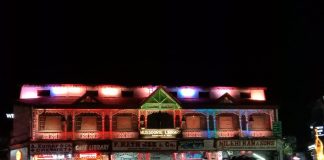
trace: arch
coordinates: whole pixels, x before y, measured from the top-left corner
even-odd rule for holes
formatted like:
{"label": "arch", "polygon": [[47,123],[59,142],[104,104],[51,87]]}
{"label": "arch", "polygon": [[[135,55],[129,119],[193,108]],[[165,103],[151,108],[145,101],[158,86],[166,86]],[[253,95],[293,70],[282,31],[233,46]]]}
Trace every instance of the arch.
{"label": "arch", "polygon": [[161,112],[156,112],[151,114],[147,116],[147,128],[174,128],[174,125],[173,116],[168,113],[159,111]]}
{"label": "arch", "polygon": [[[185,121],[184,129],[192,129],[207,130],[207,116],[205,114],[199,113],[187,113],[183,115],[183,117]],[[199,120],[199,124],[198,122]]]}
{"label": "arch", "polygon": [[117,113],[112,116],[112,125],[113,131],[134,131],[138,130],[138,118],[136,114],[130,113]]}
{"label": "arch", "polygon": [[238,130],[240,129],[239,122],[239,115],[238,115],[234,113],[221,113],[216,115],[216,121],[217,125],[216,123],[217,130]]}
{"label": "arch", "polygon": [[271,130],[270,117],[270,115],[266,113],[253,113],[248,116],[249,124],[249,130],[253,131],[254,129],[254,131],[259,130]]}

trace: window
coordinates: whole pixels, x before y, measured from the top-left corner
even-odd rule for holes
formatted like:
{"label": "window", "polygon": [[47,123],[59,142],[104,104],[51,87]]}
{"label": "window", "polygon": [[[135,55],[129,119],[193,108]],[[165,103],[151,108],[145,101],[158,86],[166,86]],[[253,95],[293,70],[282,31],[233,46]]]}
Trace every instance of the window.
{"label": "window", "polygon": [[37,92],[37,96],[42,97],[49,97],[50,95],[50,90],[38,90]]}
{"label": "window", "polygon": [[235,128],[233,126],[233,117],[231,116],[220,116],[219,119],[220,122],[219,129],[231,129]]}
{"label": "window", "polygon": [[199,98],[210,98],[210,93],[208,92],[199,92]]}
{"label": "window", "polygon": [[134,93],[133,91],[123,91],[121,92],[122,96],[123,97],[127,97],[128,98],[133,97]]}
{"label": "window", "polygon": [[39,131],[57,132],[59,132],[63,130],[63,125],[62,120],[63,116],[59,114],[43,114],[39,116]]}
{"label": "window", "polygon": [[240,98],[244,99],[248,99],[251,98],[251,94],[247,92],[240,92]]}
{"label": "window", "polygon": [[131,130],[132,128],[132,121],[131,116],[118,116],[117,119],[117,130]]}
{"label": "window", "polygon": [[210,130],[214,130],[214,120],[212,115],[209,115],[209,128]]}
{"label": "window", "polygon": [[96,131],[97,129],[96,117],[94,116],[83,116],[82,119],[81,126],[81,130],[89,130]]}
{"label": "window", "polygon": [[201,128],[200,123],[200,117],[198,116],[187,116],[186,119],[186,125],[187,129],[199,129]]}
{"label": "window", "polygon": [[267,115],[263,114],[264,115],[252,115],[252,117],[253,121],[249,122],[251,123],[251,130],[266,130],[270,129],[270,124],[269,119]]}

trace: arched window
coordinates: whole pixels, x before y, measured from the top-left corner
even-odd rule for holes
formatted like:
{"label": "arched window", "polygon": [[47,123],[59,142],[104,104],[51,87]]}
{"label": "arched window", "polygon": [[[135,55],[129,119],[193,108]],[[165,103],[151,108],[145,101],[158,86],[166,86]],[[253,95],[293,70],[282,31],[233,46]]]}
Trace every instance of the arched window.
{"label": "arched window", "polygon": [[138,127],[138,119],[136,115],[135,114],[127,113],[120,113],[113,116],[113,131],[136,131]]}
{"label": "arched window", "polygon": [[251,130],[256,130],[254,131],[261,130],[270,130],[271,126],[270,125],[270,116],[264,113],[257,113],[250,115],[249,128]]}
{"label": "arched window", "polygon": [[223,113],[216,116],[217,127],[217,130],[225,130],[223,131],[230,130],[238,130],[239,128],[239,122],[238,115],[236,115],[232,113]]}
{"label": "arched window", "polygon": [[163,112],[159,111],[161,112],[156,112],[149,115],[148,116],[147,124],[147,128],[174,128],[173,116],[167,113]]}
{"label": "arched window", "polygon": [[40,115],[39,116],[39,131],[48,131],[59,132],[64,130],[64,116],[60,114],[56,113],[44,113]]}
{"label": "arched window", "polygon": [[81,113],[75,117],[75,130],[78,131],[101,131],[102,129],[102,119],[100,115],[95,113]]}
{"label": "arched window", "polygon": [[206,130],[207,128],[207,122],[206,124],[207,119],[205,115],[197,113],[192,113],[190,114],[186,114],[184,115],[185,121],[185,129],[191,129]]}

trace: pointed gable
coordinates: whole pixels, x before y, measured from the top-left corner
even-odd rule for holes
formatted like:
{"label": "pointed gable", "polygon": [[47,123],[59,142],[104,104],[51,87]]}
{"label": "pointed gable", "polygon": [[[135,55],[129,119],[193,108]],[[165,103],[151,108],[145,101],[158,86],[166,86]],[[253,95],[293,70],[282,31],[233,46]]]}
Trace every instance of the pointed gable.
{"label": "pointed gable", "polygon": [[218,103],[229,104],[237,103],[236,102],[235,98],[233,98],[230,94],[226,93],[219,98],[217,100]]}
{"label": "pointed gable", "polygon": [[170,94],[161,86],[160,86],[147,98],[141,106],[141,109],[179,109],[181,108],[177,100]]}
{"label": "pointed gable", "polygon": [[86,92],[82,97],[81,97],[74,102],[74,104],[103,104],[95,97],[97,96],[97,92],[91,91]]}

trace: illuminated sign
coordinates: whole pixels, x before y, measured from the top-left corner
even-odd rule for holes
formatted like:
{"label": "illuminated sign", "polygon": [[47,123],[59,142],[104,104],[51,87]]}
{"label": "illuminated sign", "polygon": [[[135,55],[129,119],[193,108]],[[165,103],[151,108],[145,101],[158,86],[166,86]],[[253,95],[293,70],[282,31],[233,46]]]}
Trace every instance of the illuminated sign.
{"label": "illuminated sign", "polygon": [[315,128],[317,129],[317,133],[319,137],[320,137],[324,136],[323,130],[323,126],[316,126]]}
{"label": "illuminated sign", "polygon": [[56,154],[71,154],[72,152],[72,143],[64,143],[57,142],[53,143],[31,143],[30,146],[30,154],[32,155],[47,154],[45,155]]}
{"label": "illuminated sign", "polygon": [[79,158],[97,158],[97,153],[80,153],[79,156]]}
{"label": "illuminated sign", "polygon": [[217,140],[215,145],[216,149],[221,150],[276,150],[277,144],[276,140],[264,139],[253,139],[231,140],[227,140],[223,139],[225,140]]}
{"label": "illuminated sign", "polygon": [[88,142],[76,142],[76,144],[74,146],[74,151],[78,152],[89,151],[104,151],[102,152],[108,151],[110,150],[110,146],[111,142],[109,141],[99,141],[95,142],[97,141],[92,142],[94,141],[90,141]]}
{"label": "illuminated sign", "polygon": [[9,119],[14,119],[14,114],[12,113],[6,113],[6,117]]}
{"label": "illuminated sign", "polygon": [[36,137],[39,139],[50,140],[62,139],[63,137],[63,133],[37,133]]}
{"label": "illuminated sign", "polygon": [[175,138],[179,133],[180,135],[180,130],[178,129],[141,129],[140,131],[140,135],[141,135],[145,138]]}
{"label": "illuminated sign", "polygon": [[97,132],[83,132],[79,133],[76,133],[76,137],[79,139],[99,139],[100,138],[100,134]]}
{"label": "illuminated sign", "polygon": [[113,151],[152,151],[150,150],[159,151],[165,151],[176,150],[177,148],[177,141],[156,140],[155,141],[139,140],[132,140],[134,141],[128,140],[129,141],[124,140],[126,141],[113,141],[112,143],[112,147]]}

